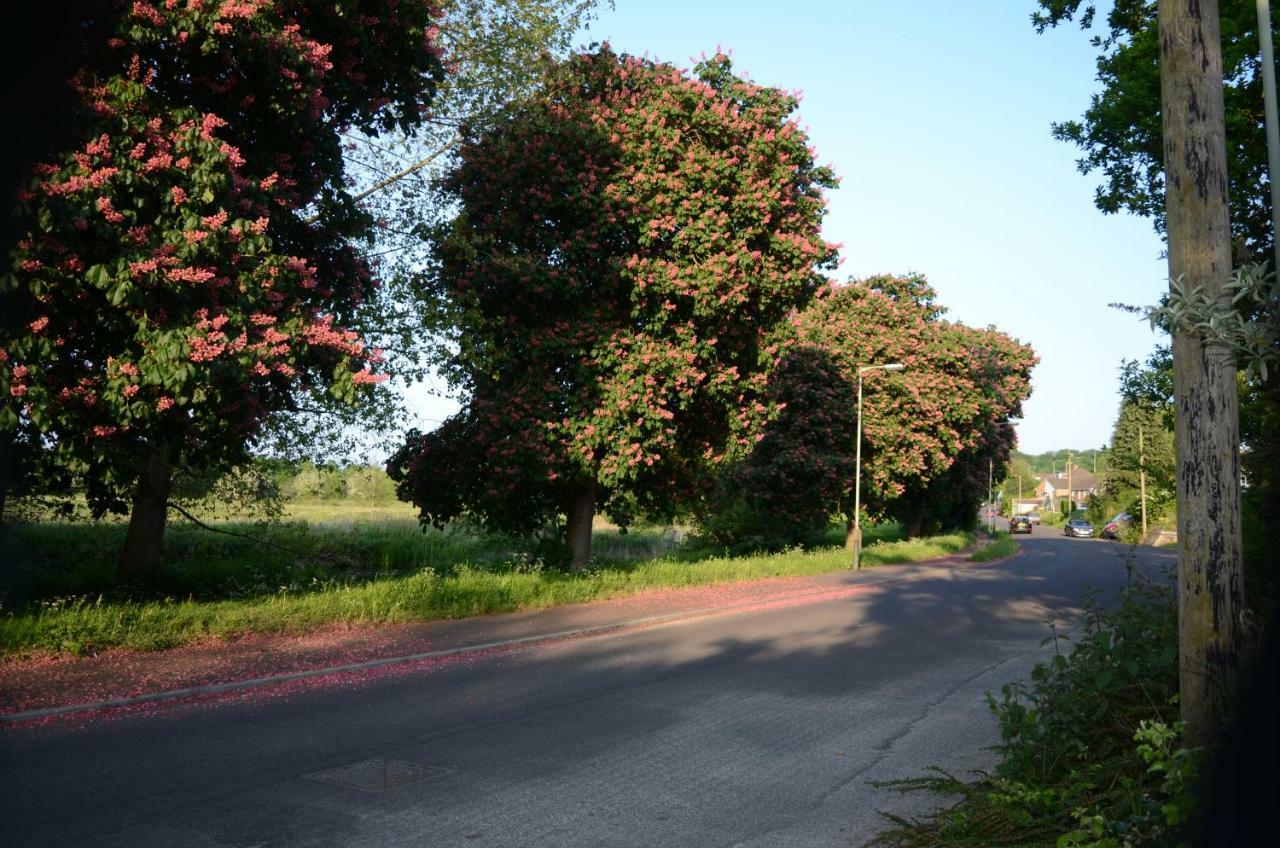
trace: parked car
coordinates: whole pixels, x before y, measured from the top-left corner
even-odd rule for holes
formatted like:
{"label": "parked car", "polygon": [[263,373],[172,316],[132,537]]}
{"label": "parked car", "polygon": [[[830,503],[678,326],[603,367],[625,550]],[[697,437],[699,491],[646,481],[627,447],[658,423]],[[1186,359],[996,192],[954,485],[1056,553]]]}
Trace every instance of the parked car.
{"label": "parked car", "polygon": [[1032,512],[1025,515],[1025,517],[1034,525],[1040,525],[1042,522],[1042,515],[1038,512]]}
{"label": "parked car", "polygon": [[1032,533],[1032,524],[1028,517],[1024,515],[1017,515],[1009,518],[1009,534],[1020,533]]}
{"label": "parked car", "polygon": [[1092,538],[1095,532],[1094,527],[1088,522],[1082,519],[1072,519],[1064,525],[1064,535],[1072,537]]}
{"label": "parked car", "polygon": [[1126,512],[1121,512],[1105,524],[1099,534],[1102,538],[1111,539],[1118,539],[1121,532],[1135,524],[1135,520],[1133,516]]}

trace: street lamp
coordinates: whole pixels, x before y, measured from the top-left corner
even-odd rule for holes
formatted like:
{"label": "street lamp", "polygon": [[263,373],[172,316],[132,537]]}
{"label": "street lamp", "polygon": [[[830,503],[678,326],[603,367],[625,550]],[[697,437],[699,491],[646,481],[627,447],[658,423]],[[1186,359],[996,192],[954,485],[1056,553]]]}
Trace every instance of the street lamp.
{"label": "street lamp", "polygon": [[881,365],[860,366],[857,370],[857,431],[855,477],[854,538],[854,557],[853,566],[855,571],[860,569],[860,553],[862,538],[860,523],[860,476],[861,454],[861,428],[863,385],[863,375],[878,370],[893,372],[904,371],[905,365],[901,363],[889,363]]}

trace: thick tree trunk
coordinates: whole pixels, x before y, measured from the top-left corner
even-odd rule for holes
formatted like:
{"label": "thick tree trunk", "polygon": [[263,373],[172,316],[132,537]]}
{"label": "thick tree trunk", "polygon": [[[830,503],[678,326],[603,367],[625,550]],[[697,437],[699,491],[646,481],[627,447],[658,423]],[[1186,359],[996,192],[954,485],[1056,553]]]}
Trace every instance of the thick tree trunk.
{"label": "thick tree trunk", "polygon": [[[1180,688],[1181,717],[1187,726],[1187,743],[1197,745],[1212,741],[1219,726],[1223,699],[1232,693],[1239,664],[1243,602],[1238,453],[1239,433],[1236,370],[1229,351],[1197,335],[1178,331],[1173,339],[1177,486]],[[1231,273],[1231,244],[1228,209],[1221,45],[1217,0],[1159,0],[1163,131],[1169,266],[1170,278],[1229,302],[1224,286]]]}
{"label": "thick tree trunk", "polygon": [[587,568],[590,563],[592,539],[592,527],[597,489],[596,480],[583,481],[571,496],[566,511],[566,542],[571,553],[570,569],[581,570]]}
{"label": "thick tree trunk", "polygon": [[854,549],[857,539],[853,517],[850,515],[846,521],[846,530],[845,549],[851,551]]}
{"label": "thick tree trunk", "polygon": [[158,571],[162,557],[164,532],[167,518],[168,500],[172,483],[172,466],[163,453],[157,451],[149,457],[147,465],[136,486],[126,536],[117,562],[117,577],[120,585],[146,585],[152,582]]}

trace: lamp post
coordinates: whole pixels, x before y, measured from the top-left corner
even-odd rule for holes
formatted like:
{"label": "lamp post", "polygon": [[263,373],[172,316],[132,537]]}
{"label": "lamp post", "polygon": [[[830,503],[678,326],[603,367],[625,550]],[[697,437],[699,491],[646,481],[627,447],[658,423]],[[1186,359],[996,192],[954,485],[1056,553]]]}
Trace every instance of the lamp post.
{"label": "lamp post", "polygon": [[878,370],[893,372],[904,371],[905,365],[901,363],[889,363],[881,365],[860,366],[857,370],[857,431],[855,473],[854,539],[854,550],[853,567],[855,571],[860,569],[860,553],[862,538],[860,523],[860,477],[861,455],[861,428],[863,385],[863,375]]}

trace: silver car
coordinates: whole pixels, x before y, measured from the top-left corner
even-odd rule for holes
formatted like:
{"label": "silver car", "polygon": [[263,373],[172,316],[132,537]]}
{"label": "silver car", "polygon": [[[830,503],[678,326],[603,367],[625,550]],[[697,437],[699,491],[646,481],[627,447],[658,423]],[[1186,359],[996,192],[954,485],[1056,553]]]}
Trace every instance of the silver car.
{"label": "silver car", "polygon": [[1073,519],[1064,524],[1064,535],[1072,537],[1083,538],[1092,538],[1095,532],[1093,526],[1088,522],[1081,519]]}

